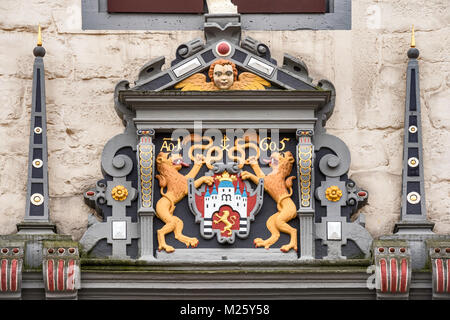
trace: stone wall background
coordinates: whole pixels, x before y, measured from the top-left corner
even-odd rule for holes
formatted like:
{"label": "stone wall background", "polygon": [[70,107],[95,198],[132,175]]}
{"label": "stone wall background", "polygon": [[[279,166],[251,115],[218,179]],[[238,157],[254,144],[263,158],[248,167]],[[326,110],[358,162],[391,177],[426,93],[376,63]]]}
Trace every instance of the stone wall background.
{"label": "stone wall background", "polygon": [[[366,214],[367,228],[374,237],[391,233],[400,215],[403,127],[406,70],[411,24],[415,24],[417,48],[419,52],[426,199],[429,219],[436,223],[435,233],[450,234],[450,71],[450,8],[448,0],[360,0],[352,2],[352,31],[255,31],[242,33],[268,44],[274,58],[281,63],[284,52],[302,59],[306,63],[313,80],[328,79],[336,86],[337,101],[334,113],[327,125],[328,131],[346,142],[352,154],[350,177],[370,193],[368,204],[359,211]],[[113,136],[123,132],[123,126],[113,108],[113,92],[116,83],[123,79],[135,82],[140,67],[157,56],[165,56],[169,65],[179,44],[203,35],[203,31],[173,32],[114,31],[81,31],[81,0],[0,0],[0,104],[3,110],[0,114],[0,208],[0,234],[16,233],[16,223],[21,222],[25,213],[27,168],[30,118],[33,56],[32,51],[36,44],[38,23],[42,26],[43,44],[47,52],[45,57],[49,160],[50,214],[60,233],[72,235],[74,240],[79,240],[85,231],[90,208],[84,204],[82,193],[101,179],[100,160],[103,146]]]}

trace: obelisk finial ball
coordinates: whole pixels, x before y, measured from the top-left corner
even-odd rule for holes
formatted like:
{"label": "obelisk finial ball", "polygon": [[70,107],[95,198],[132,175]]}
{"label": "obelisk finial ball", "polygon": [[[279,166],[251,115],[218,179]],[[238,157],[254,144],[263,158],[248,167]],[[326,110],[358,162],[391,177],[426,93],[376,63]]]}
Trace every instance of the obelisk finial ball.
{"label": "obelisk finial ball", "polygon": [[35,57],[44,57],[46,52],[44,48],[42,46],[42,39],[41,28],[39,25],[38,34],[38,39],[37,46],[34,48],[33,53]]}
{"label": "obelisk finial ball", "polygon": [[419,56],[419,51],[416,47],[414,29],[414,25],[412,26],[411,43],[411,47],[408,51],[407,54],[410,59],[417,59]]}

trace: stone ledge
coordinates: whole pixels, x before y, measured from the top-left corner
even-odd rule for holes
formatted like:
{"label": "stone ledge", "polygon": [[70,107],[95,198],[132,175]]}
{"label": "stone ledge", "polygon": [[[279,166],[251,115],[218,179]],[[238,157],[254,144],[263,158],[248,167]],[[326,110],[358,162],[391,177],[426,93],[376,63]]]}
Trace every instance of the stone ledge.
{"label": "stone ledge", "polygon": [[[290,273],[268,274],[240,272],[231,274],[205,273],[201,276],[197,274],[176,273],[166,274],[160,273],[154,274],[138,272],[117,272],[113,273],[93,272],[81,272],[81,287],[78,292],[78,299],[125,299],[205,299],[209,300],[222,299],[309,299],[349,299],[353,300],[376,299],[376,292],[367,287],[367,281],[370,275],[362,272],[350,272],[346,275],[329,273],[317,274],[311,273],[297,274]],[[432,295],[431,284],[431,273],[427,272],[413,272],[410,299],[431,299]],[[39,279],[43,273],[24,273],[23,288],[23,299],[42,299],[44,295],[44,289]]]}
{"label": "stone ledge", "polygon": [[100,273],[104,274],[113,273],[161,273],[165,274],[170,273],[212,273],[216,274],[221,273],[278,273],[282,274],[299,273],[335,273],[340,274],[357,272],[362,273],[366,273],[367,269],[372,263],[372,259],[331,260],[313,260],[309,261],[297,260],[243,260],[239,261],[233,260],[214,261],[172,260],[154,260],[150,261],[134,260],[92,259],[81,258],[81,268],[82,272],[91,273]]}

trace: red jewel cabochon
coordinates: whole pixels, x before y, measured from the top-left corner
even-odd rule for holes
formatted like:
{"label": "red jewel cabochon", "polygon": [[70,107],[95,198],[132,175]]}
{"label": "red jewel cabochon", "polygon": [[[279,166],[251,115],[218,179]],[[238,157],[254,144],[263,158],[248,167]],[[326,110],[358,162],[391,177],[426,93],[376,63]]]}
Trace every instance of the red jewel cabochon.
{"label": "red jewel cabochon", "polygon": [[230,48],[229,44],[225,42],[222,42],[218,44],[217,48],[217,52],[221,55],[226,55],[230,52]]}

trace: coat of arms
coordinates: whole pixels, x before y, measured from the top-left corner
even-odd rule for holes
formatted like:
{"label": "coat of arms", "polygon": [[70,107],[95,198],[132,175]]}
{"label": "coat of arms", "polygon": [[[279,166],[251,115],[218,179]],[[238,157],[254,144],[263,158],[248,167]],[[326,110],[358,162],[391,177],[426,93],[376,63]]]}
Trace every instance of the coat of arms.
{"label": "coat of arms", "polygon": [[216,235],[219,243],[234,243],[236,236],[240,238],[245,238],[249,235],[250,229],[250,222],[254,220],[255,216],[262,206],[264,189],[262,180],[253,191],[250,184],[242,180],[238,166],[219,164],[215,164],[214,169],[206,174],[213,177],[214,183],[210,186],[204,185],[199,189],[195,188],[193,178],[189,182],[189,205],[195,216],[195,221],[201,224],[200,234],[206,239],[211,239]]}

